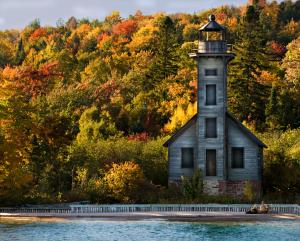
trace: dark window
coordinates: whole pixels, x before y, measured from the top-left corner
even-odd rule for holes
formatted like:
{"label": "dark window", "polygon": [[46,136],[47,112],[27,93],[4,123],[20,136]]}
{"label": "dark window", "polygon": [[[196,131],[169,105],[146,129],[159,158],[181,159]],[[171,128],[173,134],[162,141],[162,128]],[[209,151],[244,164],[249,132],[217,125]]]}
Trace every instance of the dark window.
{"label": "dark window", "polygon": [[233,147],[232,150],[231,167],[234,168],[244,168],[244,148]]}
{"label": "dark window", "polygon": [[216,105],[216,85],[214,84],[210,84],[212,85],[206,85],[206,105]]}
{"label": "dark window", "polygon": [[217,136],[217,119],[215,118],[206,118],[205,121],[205,137],[208,138],[216,138]]}
{"label": "dark window", "polygon": [[184,168],[193,168],[194,166],[194,152],[193,148],[182,148],[181,151],[182,160],[181,167]]}
{"label": "dark window", "polygon": [[205,69],[205,76],[217,76],[217,69]]}
{"label": "dark window", "polygon": [[214,149],[210,149],[212,150],[206,150],[206,176],[216,176],[216,150]]}

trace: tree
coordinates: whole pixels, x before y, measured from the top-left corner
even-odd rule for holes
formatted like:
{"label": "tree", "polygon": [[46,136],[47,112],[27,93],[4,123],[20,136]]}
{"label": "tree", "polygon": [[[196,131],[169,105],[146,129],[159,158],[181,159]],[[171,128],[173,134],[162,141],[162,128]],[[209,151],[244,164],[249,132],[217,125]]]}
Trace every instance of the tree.
{"label": "tree", "polygon": [[283,60],[283,67],[286,71],[286,75],[285,76],[289,83],[291,91],[299,91],[300,94],[300,35],[299,37],[288,44],[287,49],[288,50],[284,59]]}
{"label": "tree", "polygon": [[24,60],[26,56],[25,51],[23,46],[23,42],[22,38],[21,38],[18,43],[18,46],[15,58],[15,61],[14,61],[16,65],[21,65]]}
{"label": "tree", "polygon": [[156,54],[155,57],[155,61],[153,62],[153,66],[151,66],[151,75],[153,76],[153,80],[157,82],[171,75],[175,75],[177,71],[178,67],[176,61],[178,41],[176,30],[175,24],[172,19],[168,16],[162,16],[158,21],[157,25],[159,28],[155,50]]}
{"label": "tree", "polygon": [[265,104],[267,96],[267,87],[261,83],[258,78],[261,74],[261,71],[268,68],[266,52],[265,51],[266,40],[264,36],[263,24],[260,21],[262,14],[260,9],[257,5],[253,6],[251,5],[247,7],[245,15],[243,16],[238,28],[239,40],[235,46],[236,58],[230,66],[229,93],[228,92],[229,102],[229,109],[238,117],[240,121],[246,121],[255,125],[255,128],[259,129],[263,128],[263,124],[265,120]]}
{"label": "tree", "polygon": [[266,118],[266,122],[267,126],[271,129],[275,129],[280,127],[278,117],[279,119],[279,115],[278,111],[279,111],[277,88],[273,83],[270,96],[268,102],[266,106],[266,113],[265,111]]}
{"label": "tree", "polygon": [[97,107],[92,107],[84,111],[80,118],[79,123],[79,127],[80,131],[77,136],[77,140],[80,142],[89,141],[96,141],[102,138],[106,139],[110,137],[120,136],[120,133],[116,128],[110,117],[109,113],[105,112],[100,113]]}

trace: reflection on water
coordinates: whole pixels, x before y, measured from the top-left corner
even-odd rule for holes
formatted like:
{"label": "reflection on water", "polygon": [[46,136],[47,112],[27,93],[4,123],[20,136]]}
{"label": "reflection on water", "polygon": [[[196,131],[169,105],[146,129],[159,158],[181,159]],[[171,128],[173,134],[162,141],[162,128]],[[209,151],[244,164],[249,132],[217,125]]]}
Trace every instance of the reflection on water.
{"label": "reflection on water", "polygon": [[23,219],[11,220],[0,219],[0,241],[20,240],[37,241],[56,241],[70,240],[74,241],[107,240],[119,240],[124,241],[131,240],[157,240],[161,241],[168,240],[186,240],[190,241],[195,240],[217,240],[226,241],[224,240],[252,241],[259,240],[268,241],[281,240],[279,241],[290,240],[300,240],[300,221],[276,221],[272,222],[232,223],[199,223],[177,222],[171,222],[160,220],[130,221],[111,221],[96,219],[58,220],[39,221],[21,220]]}

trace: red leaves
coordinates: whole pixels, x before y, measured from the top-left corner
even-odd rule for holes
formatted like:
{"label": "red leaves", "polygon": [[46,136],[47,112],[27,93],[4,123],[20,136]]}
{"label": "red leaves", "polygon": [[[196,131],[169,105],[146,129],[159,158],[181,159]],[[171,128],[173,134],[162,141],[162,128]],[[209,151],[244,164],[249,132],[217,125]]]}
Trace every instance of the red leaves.
{"label": "red leaves", "polygon": [[149,134],[146,132],[140,132],[142,133],[138,133],[128,136],[128,140],[135,141],[145,141],[149,140]]}
{"label": "red leaves", "polygon": [[112,96],[118,93],[119,91],[119,87],[115,80],[111,79],[112,80],[109,80],[105,83],[100,86],[95,90],[94,94],[96,98],[98,103],[110,103]]}
{"label": "red leaves", "polygon": [[118,35],[124,35],[126,37],[130,37],[137,29],[138,25],[136,21],[132,19],[128,19],[113,26],[113,32]]}
{"label": "red leaves", "polygon": [[10,86],[20,90],[24,93],[30,97],[35,97],[39,95],[47,93],[50,89],[52,85],[52,77],[56,76],[61,76],[61,73],[57,69],[58,63],[59,62],[55,61],[42,65],[37,69],[32,66],[23,66],[18,68],[14,68],[8,67],[4,70],[3,74],[6,79],[10,82]]}
{"label": "red leaves", "polygon": [[281,44],[275,41],[272,41],[270,44],[271,51],[275,54],[279,56],[283,56],[285,54],[286,50],[285,46],[284,46]]}

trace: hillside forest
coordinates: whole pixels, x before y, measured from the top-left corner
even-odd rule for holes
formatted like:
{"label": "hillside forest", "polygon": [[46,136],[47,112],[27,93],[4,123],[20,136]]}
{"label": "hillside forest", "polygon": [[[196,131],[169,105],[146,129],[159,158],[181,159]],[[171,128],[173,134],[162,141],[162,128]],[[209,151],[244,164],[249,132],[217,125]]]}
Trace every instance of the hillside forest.
{"label": "hillside forest", "polygon": [[[191,117],[196,113],[197,75],[196,64],[187,54],[197,49],[199,28],[206,23],[209,14],[215,14],[217,22],[228,28],[227,42],[231,44],[236,57],[229,66],[228,92],[228,110],[266,143],[268,147],[264,152],[264,199],[282,202],[300,202],[300,1],[267,2],[254,0],[252,4],[240,6],[222,6],[192,14],[182,13],[145,15],[140,11],[123,19],[119,12],[113,12],[103,20],[78,19],[72,16],[66,21],[58,20],[56,26],[41,26],[38,18],[22,29],[0,31],[0,205],[18,205],[28,203],[53,203],[86,200],[99,203],[140,203],[163,202],[204,202],[214,197],[192,195],[167,185],[167,150],[162,144]],[[228,197],[222,197],[221,201],[235,202]],[[192,188],[194,183],[185,183]]]}

